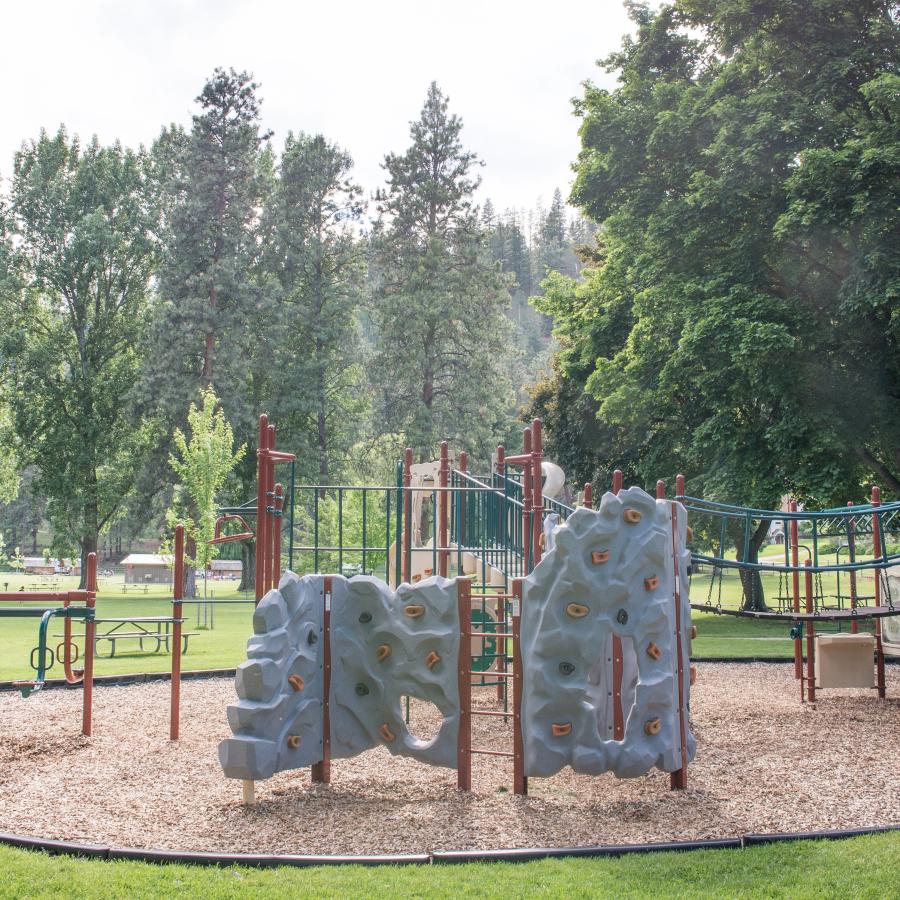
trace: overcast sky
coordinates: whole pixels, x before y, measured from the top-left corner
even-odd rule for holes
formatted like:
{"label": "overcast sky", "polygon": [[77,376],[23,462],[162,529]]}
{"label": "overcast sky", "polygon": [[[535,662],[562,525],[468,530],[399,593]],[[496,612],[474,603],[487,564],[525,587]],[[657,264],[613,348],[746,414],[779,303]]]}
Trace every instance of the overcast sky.
{"label": "overcast sky", "polygon": [[61,121],[85,139],[95,132],[103,142],[150,143],[165,122],[188,124],[203,82],[217,65],[250,70],[261,86],[263,120],[279,150],[287,130],[321,132],[350,151],[356,163],[355,177],[369,193],[382,182],[381,160],[387,151],[402,151],[408,144],[408,122],[419,114],[429,82],[436,79],[464,123],[463,142],[484,160],[482,198],[491,197],[496,207],[531,206],[539,195],[548,200],[557,185],[567,193],[578,148],[577,123],[570,104],[585,79],[612,86],[595,61],[617,47],[630,25],[619,0],[557,0],[553,2],[390,0],[316,0],[64,0],[33,0],[23,3],[4,2],[0,14],[0,71],[6,86],[0,128],[0,176],[10,177],[14,152],[24,139],[36,137],[41,127],[54,131]]}

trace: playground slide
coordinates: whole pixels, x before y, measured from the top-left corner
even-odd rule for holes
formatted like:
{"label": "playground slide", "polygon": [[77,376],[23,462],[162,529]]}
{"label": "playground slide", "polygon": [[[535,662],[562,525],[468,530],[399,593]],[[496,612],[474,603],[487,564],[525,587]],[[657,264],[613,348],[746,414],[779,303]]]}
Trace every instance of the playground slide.
{"label": "playground slide", "polygon": [[[884,617],[881,622],[883,648],[885,655],[900,657],[900,616]],[[894,566],[885,570],[885,577],[887,581],[887,595],[895,605],[900,604],[900,566]]]}

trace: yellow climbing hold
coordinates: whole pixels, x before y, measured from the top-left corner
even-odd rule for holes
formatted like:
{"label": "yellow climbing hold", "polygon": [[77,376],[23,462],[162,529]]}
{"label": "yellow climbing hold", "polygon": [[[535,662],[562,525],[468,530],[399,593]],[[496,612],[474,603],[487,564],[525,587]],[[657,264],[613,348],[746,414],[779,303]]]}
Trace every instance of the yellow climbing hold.
{"label": "yellow climbing hold", "polygon": [[659,733],[661,729],[661,722],[659,718],[655,718],[646,722],[644,728],[645,732],[649,735],[655,735]]}
{"label": "yellow climbing hold", "polygon": [[422,616],[425,611],[425,606],[417,604],[412,604],[404,608],[404,615],[410,618],[416,618]]}
{"label": "yellow climbing hold", "polygon": [[636,524],[640,522],[642,518],[641,512],[635,509],[625,509],[623,513],[623,518],[626,523],[631,524]]}
{"label": "yellow climbing hold", "polygon": [[566,612],[570,617],[577,618],[582,618],[588,615],[589,611],[590,611],[588,607],[584,605],[576,603],[571,603],[566,606]]}
{"label": "yellow climbing hold", "polygon": [[301,735],[289,735],[287,741],[288,747],[293,750],[295,750],[299,748],[301,744]]}

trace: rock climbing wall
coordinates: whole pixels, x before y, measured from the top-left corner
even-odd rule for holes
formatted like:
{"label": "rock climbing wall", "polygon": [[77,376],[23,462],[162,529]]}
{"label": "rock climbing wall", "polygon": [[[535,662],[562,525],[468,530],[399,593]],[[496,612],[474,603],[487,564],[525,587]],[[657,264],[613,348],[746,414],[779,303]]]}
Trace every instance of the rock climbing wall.
{"label": "rock climbing wall", "polygon": [[226,776],[251,780],[268,778],[278,771],[308,766],[322,760],[324,577],[320,576],[299,577],[286,572],[277,589],[270,591],[260,602],[253,615],[253,634],[248,643],[248,660],[237,667],[236,690],[239,700],[227,708],[228,721],[234,735],[219,744],[219,758]]}
{"label": "rock climbing wall", "polygon": [[[598,511],[579,509],[554,533],[555,545],[523,584],[521,643],[524,676],[522,721],[526,775],[546,777],[569,765],[578,773],[595,774],[610,771],[621,777],[637,776],[656,766],[668,772],[682,767],[674,597],[676,564],[680,573],[684,698],[689,699],[690,608],[687,587],[686,513],[677,503],[674,547],[671,503],[653,498],[637,487],[604,495]],[[622,704],[626,720],[623,740],[612,740],[613,635],[619,635],[623,647]],[[694,756],[695,742],[686,722],[686,763]]]}
{"label": "rock climbing wall", "polygon": [[[383,743],[393,754],[408,756],[431,764],[456,767],[459,704],[457,666],[460,633],[456,582],[435,576],[411,586],[403,585],[394,593],[380,580],[364,575],[349,581],[335,578],[331,613],[332,667],[330,699],[331,749],[332,758],[349,757]],[[415,697],[433,703],[443,716],[442,725],[432,741],[424,741],[411,734],[404,721],[403,696]]]}
{"label": "rock climbing wall", "polygon": [[[456,583],[437,576],[392,592],[382,581],[364,575],[349,580],[331,575],[330,639],[331,643],[330,730],[332,758],[349,757],[383,743],[393,754],[409,756],[431,764],[455,767],[459,712],[457,669],[459,626]],[[238,667],[236,677],[237,702],[228,706],[228,721],[235,736],[220,743],[219,756],[226,776],[250,780],[265,779],[279,771],[310,766],[323,758],[324,575],[299,577],[287,572],[276,589],[264,596],[253,616],[254,635],[248,643],[248,661]],[[445,718],[433,740],[424,741],[411,734],[404,721],[402,698],[406,695],[434,703]]]}

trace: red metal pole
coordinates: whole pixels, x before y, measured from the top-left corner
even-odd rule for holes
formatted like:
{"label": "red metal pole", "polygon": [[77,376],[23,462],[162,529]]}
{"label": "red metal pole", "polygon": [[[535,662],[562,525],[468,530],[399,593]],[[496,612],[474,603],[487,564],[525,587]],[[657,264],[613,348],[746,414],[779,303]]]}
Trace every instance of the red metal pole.
{"label": "red metal pole", "polygon": [[[624,717],[622,705],[623,657],[623,648],[621,638],[613,633],[612,642],[612,658],[613,706],[614,728],[614,740],[624,740]],[[624,481],[621,469],[615,469],[613,475],[612,492],[617,495],[622,490]]]}
{"label": "red metal pole", "polygon": [[[665,481],[660,479],[656,483],[656,499],[665,499],[666,495],[666,486]],[[673,510],[673,516],[675,515],[674,508]]]}
{"label": "red metal pole", "polygon": [[404,496],[403,509],[404,520],[401,572],[403,582],[408,584],[411,580],[412,540],[412,499],[411,484],[412,448],[406,448],[404,456],[403,477]]}
{"label": "red metal pole", "polygon": [[522,596],[522,581],[516,578],[511,586],[514,599],[514,606],[512,618],[513,666],[513,741],[514,793],[518,795],[527,795],[528,783],[524,770],[524,742],[522,728],[523,668],[520,639],[520,620]]}
{"label": "red metal pole", "polygon": [[323,727],[323,756],[321,762],[314,764],[311,769],[311,781],[322,783],[330,783],[330,693],[331,668],[330,613],[332,593],[332,576],[325,576],[323,580],[323,684],[323,711],[322,715]]}
{"label": "red metal pole", "polygon": [[534,482],[532,503],[533,507],[533,553],[534,565],[538,564],[542,557],[543,518],[542,471],[542,422],[538,417],[532,420],[532,475]]}
{"label": "red metal pole", "polygon": [[255,598],[257,605],[265,593],[267,547],[266,524],[266,483],[267,461],[266,454],[268,435],[268,417],[263,413],[259,418],[258,444],[257,487],[257,502],[255,580]]}
{"label": "red metal pole", "polygon": [[438,574],[443,577],[447,577],[449,569],[449,534],[448,497],[449,475],[449,441],[443,440],[440,446],[440,458],[439,485],[441,489],[438,500],[439,514],[439,529]]}
{"label": "red metal pole", "polygon": [[681,474],[676,474],[676,500],[683,499],[686,495],[685,476]]}
{"label": "red metal pole", "polygon": [[[675,633],[677,652],[677,668],[678,690],[681,767],[670,774],[670,789],[687,789],[686,734],[687,730],[686,719],[686,706],[684,684],[685,665],[683,647],[681,589],[678,549],[678,506],[674,501],[671,505],[672,517],[672,540],[674,577]],[[657,499],[665,499],[665,482],[660,480],[657,484]]]}
{"label": "red metal pole", "polygon": [[[848,520],[849,531],[848,534],[848,544],[849,558],[851,563],[855,562],[855,518],[851,517]],[[849,572],[850,596],[850,605],[851,609],[855,609],[858,604],[858,599],[856,575],[855,569]],[[851,619],[851,633],[855,634],[858,633],[858,623],[855,619]],[[847,506],[851,507],[855,504],[848,502]]]}
{"label": "red metal pole", "polygon": [[[95,623],[92,619],[86,621],[85,634],[83,687],[82,734],[89,737],[92,732],[92,710],[93,674],[95,631]],[[90,552],[87,558],[87,575],[86,584],[87,592],[86,607],[91,608],[96,608],[97,578],[97,556],[95,552]]]}
{"label": "red metal pole", "polygon": [[172,657],[170,711],[170,740],[178,740],[180,735],[180,710],[182,631],[184,574],[184,524],[177,524],[175,530],[175,538],[173,580],[173,608]]}
{"label": "red metal pole", "polygon": [[[882,636],[881,618],[875,618],[874,623],[876,654],[876,669],[878,697],[883,700],[886,695],[885,667]],[[881,526],[877,514],[872,513],[873,533],[873,556],[876,558],[882,555],[882,541]],[[881,605],[881,588],[880,579],[882,570],[875,568],[874,572],[875,578],[874,603],[877,608]],[[881,504],[880,486],[873,486],[871,500],[872,506],[877,507]]]}
{"label": "red metal pole", "polygon": [[[809,702],[815,702],[815,667],[814,628],[812,620],[807,620],[806,625],[807,677],[807,695]],[[810,614],[814,612],[813,584],[812,572],[807,568],[805,576],[806,613]],[[805,560],[805,567],[811,567],[811,560]]]}
{"label": "red metal pole", "polygon": [[[790,522],[791,557],[793,570],[792,577],[793,609],[796,614],[800,612],[800,585],[798,520],[794,517]],[[803,676],[803,662],[802,639],[798,636],[794,641],[794,658],[795,678],[802,680]],[[799,510],[796,500],[791,500],[789,506],[790,512],[795,513]]]}
{"label": "red metal pole", "polygon": [[457,760],[458,790],[471,791],[471,645],[472,641],[471,610],[471,582],[467,579],[457,578],[459,631],[460,635],[458,657],[458,686],[460,715],[458,731]]}
{"label": "red metal pole", "polygon": [[583,495],[583,506],[588,509],[592,509],[592,484],[588,482],[584,484]]}
{"label": "red metal pole", "polygon": [[533,457],[532,450],[532,433],[530,427],[523,430],[523,455],[524,459],[522,479],[523,493],[523,532],[522,536],[524,575],[529,574],[533,566],[532,522],[533,518],[532,503],[532,491],[533,487],[532,470]]}

